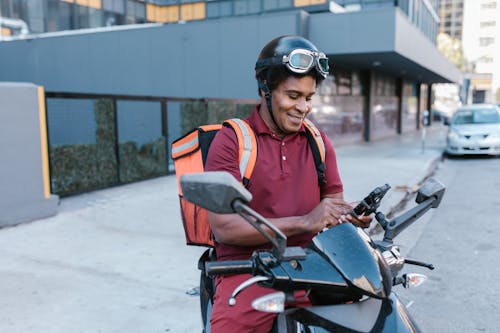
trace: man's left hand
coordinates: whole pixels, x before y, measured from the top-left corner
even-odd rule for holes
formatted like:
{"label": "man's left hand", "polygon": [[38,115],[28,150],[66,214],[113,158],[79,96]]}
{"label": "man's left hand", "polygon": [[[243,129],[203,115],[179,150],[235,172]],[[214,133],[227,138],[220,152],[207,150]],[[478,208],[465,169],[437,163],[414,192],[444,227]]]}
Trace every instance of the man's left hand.
{"label": "man's left hand", "polygon": [[[340,218],[340,222],[343,223],[351,223],[358,227],[364,228],[368,228],[370,225],[373,219],[373,215],[364,216],[366,215],[361,215],[357,216],[357,218],[350,214],[345,214],[347,215],[342,215]],[[351,203],[352,207],[355,207],[357,204],[357,202],[353,203]]]}
{"label": "man's left hand", "polygon": [[344,223],[348,222],[353,224],[358,227],[364,228],[368,228],[372,222],[373,218],[371,215],[367,216],[363,215],[359,216],[356,218],[349,214],[345,215],[342,215],[340,219],[342,223]]}

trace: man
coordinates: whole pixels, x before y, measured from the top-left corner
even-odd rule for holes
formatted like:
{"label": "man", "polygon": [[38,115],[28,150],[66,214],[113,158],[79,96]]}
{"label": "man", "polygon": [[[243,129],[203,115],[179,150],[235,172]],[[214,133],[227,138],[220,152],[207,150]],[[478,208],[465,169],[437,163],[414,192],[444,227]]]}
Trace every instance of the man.
{"label": "man", "polygon": [[[260,53],[256,66],[256,74],[261,102],[246,120],[256,134],[258,153],[256,164],[247,188],[254,195],[250,207],[267,218],[287,236],[289,246],[306,246],[315,234],[327,227],[332,227],[340,223],[351,222],[366,228],[371,222],[370,216],[356,219],[349,215],[352,206],[343,200],[343,188],[337,167],[335,152],[329,139],[321,132],[325,147],[325,172],[323,184],[319,184],[314,158],[306,136],[303,121],[312,109],[311,100],[318,86],[328,74],[328,58],[306,39],[298,36],[281,36],[268,43]],[[211,331],[216,333],[235,332],[270,332],[276,315],[253,310],[250,304],[253,299],[273,291],[256,285],[239,293],[236,306],[230,307],[226,303],[232,291],[250,275],[236,275],[216,277],[216,290],[211,318]],[[254,250],[271,247],[265,238],[247,222],[236,214],[224,215],[209,213],[209,222],[216,241],[217,260],[235,260],[248,259]],[[238,161],[238,143],[234,131],[229,128],[222,128],[213,140],[205,167],[205,171],[228,171],[237,179],[241,179]]]}

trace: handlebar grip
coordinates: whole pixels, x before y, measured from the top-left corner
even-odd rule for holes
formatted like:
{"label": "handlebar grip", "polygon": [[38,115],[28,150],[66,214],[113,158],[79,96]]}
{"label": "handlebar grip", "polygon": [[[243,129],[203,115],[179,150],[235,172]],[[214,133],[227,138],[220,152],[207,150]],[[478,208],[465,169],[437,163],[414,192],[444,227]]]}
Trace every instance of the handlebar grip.
{"label": "handlebar grip", "polygon": [[252,261],[248,260],[235,260],[233,261],[223,261],[205,262],[205,272],[207,276],[220,275],[236,274],[253,273],[253,266]]}

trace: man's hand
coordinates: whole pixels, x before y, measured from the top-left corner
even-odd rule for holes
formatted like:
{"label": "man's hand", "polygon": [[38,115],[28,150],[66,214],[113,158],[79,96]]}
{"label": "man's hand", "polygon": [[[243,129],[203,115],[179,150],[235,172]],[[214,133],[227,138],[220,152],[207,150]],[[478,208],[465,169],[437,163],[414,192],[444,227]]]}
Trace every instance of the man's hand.
{"label": "man's hand", "polygon": [[321,200],[320,204],[313,209],[309,214],[307,214],[304,220],[306,224],[306,228],[309,232],[316,233],[321,231],[325,228],[334,226],[342,222],[341,217],[347,215],[352,209],[351,205],[340,198],[332,198],[328,197]]}
{"label": "man's hand", "polygon": [[373,218],[371,215],[367,216],[363,215],[357,217],[359,218],[354,218],[352,215],[348,214],[347,215],[343,215],[341,218],[342,223],[350,222],[351,223],[358,227],[364,228],[368,228],[372,222]]}
{"label": "man's hand", "polygon": [[[371,215],[366,216],[364,215],[359,215],[357,218],[355,217],[349,213],[350,214],[345,214],[340,217],[341,222],[344,223],[351,223],[358,227],[364,228],[368,228],[373,220],[373,216]],[[355,202],[351,203],[352,208],[354,208],[358,203],[359,202]]]}

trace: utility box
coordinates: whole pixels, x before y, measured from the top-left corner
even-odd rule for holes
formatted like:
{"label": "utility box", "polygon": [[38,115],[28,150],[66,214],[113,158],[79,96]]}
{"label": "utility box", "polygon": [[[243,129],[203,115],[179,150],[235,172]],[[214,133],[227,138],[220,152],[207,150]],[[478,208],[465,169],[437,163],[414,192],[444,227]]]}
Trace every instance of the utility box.
{"label": "utility box", "polygon": [[59,197],[50,193],[50,184],[48,146],[45,105],[45,96],[43,87],[30,83],[0,82],[0,227],[13,225],[55,215],[59,201]]}

